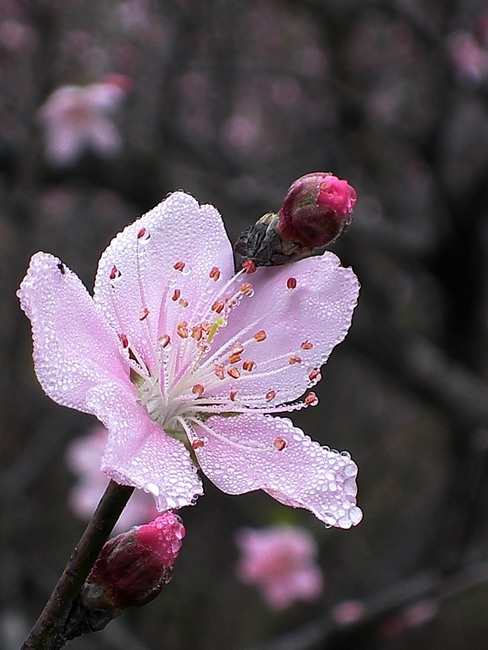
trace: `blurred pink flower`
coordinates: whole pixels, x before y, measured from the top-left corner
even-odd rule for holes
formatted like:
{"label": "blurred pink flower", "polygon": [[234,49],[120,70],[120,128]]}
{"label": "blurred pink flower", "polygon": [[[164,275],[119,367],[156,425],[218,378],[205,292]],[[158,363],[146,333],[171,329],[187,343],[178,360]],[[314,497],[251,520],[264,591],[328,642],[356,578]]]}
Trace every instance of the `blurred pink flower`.
{"label": "blurred pink flower", "polygon": [[450,35],[448,45],[451,58],[458,74],[474,81],[479,82],[486,74],[488,70],[488,53],[477,41],[471,33],[466,31],[458,31]]}
{"label": "blurred pink flower", "polygon": [[352,270],[341,267],[338,258],[330,252],[286,266],[234,274],[232,249],[218,212],[211,205],[199,205],[193,197],[177,191],[120,233],[102,254],[91,298],[78,277],[54,256],[41,252],[34,255],[18,293],[21,305],[32,322],[35,368],[42,387],[57,403],[96,415],[109,430],[100,468],[113,480],[152,492],[161,511],[193,504],[203,491],[197,468],[225,493],[236,494],[262,489],[284,504],[308,509],[328,526],[347,528],[360,522],[363,513],[356,505],[356,466],[347,452],[338,453],[313,441],[287,419],[269,415],[299,409],[318,402],[313,392],[300,401],[300,396],[320,379],[319,368],[348,331],[358,294],[358,281]]}
{"label": "blurred pink flower", "polygon": [[[69,498],[70,504],[75,514],[82,519],[90,519],[108,483],[108,478],[100,469],[100,459],[107,440],[107,430],[102,426],[96,426],[90,430],[88,434],[74,439],[67,448],[67,462],[78,479],[71,491]],[[155,518],[158,514],[152,497],[142,491],[136,491],[132,496],[117,522],[115,529],[121,531],[126,530],[137,524],[145,523]]]}
{"label": "blurred pink flower", "polygon": [[356,622],[362,618],[366,610],[365,604],[359,600],[349,599],[351,600],[345,600],[338,603],[331,609],[330,616],[335,622],[341,625],[348,625]]}
{"label": "blurred pink flower", "polygon": [[296,600],[314,601],[321,594],[323,586],[323,577],[320,569],[316,562],[317,549],[313,537],[303,528],[296,526],[273,526],[261,530],[245,529],[238,533],[236,539],[242,555],[237,568],[237,576],[245,583],[257,585],[269,606],[275,609],[285,609]]}
{"label": "blurred pink flower", "polygon": [[44,130],[47,157],[50,162],[59,165],[65,165],[76,161],[85,150],[89,149],[100,155],[112,155],[121,148],[121,138],[109,115],[118,105],[130,87],[130,79],[121,75],[108,75],[102,82],[84,86],[63,86],[52,93],[40,109],[38,115]]}

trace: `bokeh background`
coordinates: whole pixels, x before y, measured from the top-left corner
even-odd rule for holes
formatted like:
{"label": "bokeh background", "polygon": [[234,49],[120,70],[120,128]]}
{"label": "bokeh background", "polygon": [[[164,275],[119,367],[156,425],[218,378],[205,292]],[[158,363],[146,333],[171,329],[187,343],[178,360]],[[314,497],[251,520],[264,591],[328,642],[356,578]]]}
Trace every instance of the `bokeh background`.
{"label": "bokeh background", "polygon": [[[359,500],[365,520],[351,531],[325,530],[309,513],[287,509],[262,493],[230,498],[208,485],[197,506],[181,511],[188,532],[170,586],[150,605],[126,613],[103,632],[72,642],[73,650],[231,649],[288,650],[449,650],[486,648],[488,633],[488,283],[488,3],[484,0],[223,0],[2,0],[0,7],[0,337],[2,359],[0,377],[0,585],[0,648],[17,649],[37,616],[85,525],[72,512],[67,498],[76,478],[66,462],[67,445],[95,424],[94,419],[56,405],[43,395],[32,371],[30,327],[14,296],[31,254],[41,249],[55,253],[91,287],[99,256],[114,234],[172,190],[182,188],[221,209],[231,240],[263,213],[278,208],[289,183],[306,172],[324,169],[349,180],[359,193],[353,226],[332,249],[359,275],[363,290],[350,334],[332,355],[318,387],[320,406],[294,415],[295,422],[324,444],[350,451],[359,466]],[[237,582],[235,532],[245,526],[262,527],[279,521],[304,525],[317,541],[325,583],[323,595],[314,604],[297,604],[283,612],[270,611],[254,588]],[[94,84],[114,74],[125,76],[124,97],[106,118],[121,137],[111,152],[89,150],[62,162],[48,157],[41,109],[52,92],[64,86]],[[351,598],[363,604],[353,625],[342,624],[336,606]]]}

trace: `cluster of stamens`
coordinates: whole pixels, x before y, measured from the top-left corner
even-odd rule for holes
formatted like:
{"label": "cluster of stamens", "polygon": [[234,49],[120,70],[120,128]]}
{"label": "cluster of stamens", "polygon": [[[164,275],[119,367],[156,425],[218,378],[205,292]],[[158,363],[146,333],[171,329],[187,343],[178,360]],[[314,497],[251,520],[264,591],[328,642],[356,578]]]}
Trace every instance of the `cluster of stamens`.
{"label": "cluster of stamens", "polygon": [[[259,327],[260,317],[255,322],[243,326],[238,334],[212,352],[212,346],[218,333],[227,323],[230,313],[239,306],[242,300],[252,298],[254,294],[253,284],[242,277],[255,271],[254,263],[244,261],[243,268],[228,281],[224,283],[221,270],[214,265],[208,272],[208,283],[222,282],[222,286],[206,293],[214,296],[205,304],[192,305],[177,283],[177,276],[172,277],[161,298],[182,311],[182,319],[174,319],[174,331],[154,332],[145,298],[144,287],[139,279],[140,299],[139,321],[144,329],[144,337],[152,351],[152,357],[148,359],[142,356],[123,331],[119,332],[120,343],[131,370],[131,378],[138,391],[139,398],[153,420],[157,421],[167,434],[181,439],[194,450],[205,444],[205,439],[196,437],[192,424],[208,429],[206,418],[213,414],[237,414],[251,411],[265,413],[279,412],[314,405],[319,401],[312,391],[300,402],[290,405],[279,403],[279,390],[272,385],[260,395],[248,394],[240,388],[240,379],[250,373],[266,373],[266,366],[282,358],[285,365],[303,364],[303,355],[314,346],[309,340],[302,341],[296,348],[275,359],[257,363],[252,353],[253,345],[264,345],[268,338],[266,330]],[[112,300],[117,314],[117,281],[123,273],[114,265],[109,272]],[[137,268],[143,245],[150,240],[150,234],[145,227],[137,232]],[[319,369],[304,369],[309,385],[320,379]],[[189,273],[185,260],[176,260],[172,267],[178,273]],[[286,440],[277,437],[272,444],[279,452],[286,447]],[[291,291],[297,287],[297,279],[290,276],[286,281],[286,288]],[[164,325],[171,327],[171,319]]]}

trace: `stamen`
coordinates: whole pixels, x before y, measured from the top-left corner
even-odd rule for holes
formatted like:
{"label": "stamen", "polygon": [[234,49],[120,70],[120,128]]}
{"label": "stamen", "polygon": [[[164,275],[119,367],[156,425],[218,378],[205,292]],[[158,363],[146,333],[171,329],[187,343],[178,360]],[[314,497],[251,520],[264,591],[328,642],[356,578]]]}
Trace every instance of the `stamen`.
{"label": "stamen", "polygon": [[229,363],[234,364],[234,363],[238,363],[241,359],[241,354],[238,352],[233,352],[229,357]]}
{"label": "stamen", "polygon": [[229,375],[230,376],[235,379],[238,379],[240,376],[240,372],[238,368],[234,366],[231,366],[227,371]]}
{"label": "stamen", "polygon": [[265,394],[265,398],[268,402],[269,401],[273,400],[276,396],[276,391],[274,390],[270,390]]}
{"label": "stamen", "polygon": [[175,263],[173,267],[174,269],[181,272],[185,267],[185,262],[181,261],[179,261]]}
{"label": "stamen", "polygon": [[209,277],[214,280],[217,281],[220,277],[221,273],[219,269],[220,268],[213,266],[209,273]]}
{"label": "stamen", "polygon": [[187,299],[181,298],[178,303],[181,307],[185,308],[188,307],[189,302],[188,301]]}
{"label": "stamen", "polygon": [[109,278],[110,280],[114,280],[120,277],[121,275],[121,273],[118,268],[114,265],[110,271]]}
{"label": "stamen", "polygon": [[138,231],[137,235],[137,239],[139,239],[143,238],[147,235],[147,231],[146,228],[143,227]]}
{"label": "stamen", "polygon": [[159,341],[160,347],[164,349],[165,348],[170,344],[170,336],[166,334],[164,335],[163,335],[158,339]]}
{"label": "stamen", "polygon": [[174,291],[171,299],[174,301],[176,301],[180,298],[181,294],[181,290],[179,289],[175,289]]}
{"label": "stamen", "polygon": [[282,438],[280,437],[276,437],[273,443],[275,447],[278,451],[282,451],[286,446],[287,445],[286,441]]}
{"label": "stamen", "polygon": [[245,283],[243,283],[240,288],[240,292],[244,295],[247,295],[253,292],[254,291],[253,286],[251,283],[247,282]]}
{"label": "stamen", "polygon": [[264,341],[267,337],[267,335],[265,331],[264,330],[260,330],[254,334],[254,339],[259,342],[262,341]]}
{"label": "stamen", "polygon": [[313,344],[310,341],[306,340],[300,344],[301,349],[308,350],[313,348]]}
{"label": "stamen", "polygon": [[144,307],[141,311],[139,316],[139,320],[142,321],[149,315],[149,311],[147,307]]}
{"label": "stamen", "polygon": [[245,360],[243,363],[243,370],[247,371],[251,371],[255,366],[256,365],[254,361],[252,360]]}
{"label": "stamen", "polygon": [[254,262],[252,260],[248,259],[249,260],[245,260],[242,264],[242,269],[247,273],[254,273],[256,270],[256,266]]}
{"label": "stamen", "polygon": [[216,300],[213,304],[212,303],[211,310],[219,314],[222,312],[225,306],[224,302],[221,300]]}
{"label": "stamen", "polygon": [[304,402],[307,406],[314,405],[318,404],[318,399],[317,395],[313,392],[311,392],[305,397]]}
{"label": "stamen", "polygon": [[201,384],[195,384],[192,388],[192,393],[198,396],[199,397],[203,394],[204,390],[204,386]]}
{"label": "stamen", "polygon": [[291,366],[293,364],[300,363],[302,358],[297,355],[291,355],[288,360],[288,362]]}
{"label": "stamen", "polygon": [[229,399],[234,402],[237,394],[237,390],[236,389],[232,389],[229,393]]}
{"label": "stamen", "polygon": [[128,337],[124,334],[119,334],[118,336],[123,348],[127,348],[129,344]]}
{"label": "stamen", "polygon": [[192,449],[197,450],[195,449],[201,448],[205,445],[205,441],[200,438],[197,438],[191,442],[191,445]]}
{"label": "stamen", "polygon": [[320,373],[318,369],[314,369],[309,373],[308,377],[310,381],[312,381],[317,378],[320,374]]}
{"label": "stamen", "polygon": [[224,366],[221,364],[215,364],[214,374],[218,377],[218,379],[222,380],[225,378],[224,371]]}
{"label": "stamen", "polygon": [[292,277],[289,277],[287,281],[287,287],[288,289],[292,289],[296,288],[297,284],[297,282],[296,278]]}
{"label": "stamen", "polygon": [[180,337],[184,339],[188,338],[189,334],[186,321],[181,321],[177,326],[177,333]]}

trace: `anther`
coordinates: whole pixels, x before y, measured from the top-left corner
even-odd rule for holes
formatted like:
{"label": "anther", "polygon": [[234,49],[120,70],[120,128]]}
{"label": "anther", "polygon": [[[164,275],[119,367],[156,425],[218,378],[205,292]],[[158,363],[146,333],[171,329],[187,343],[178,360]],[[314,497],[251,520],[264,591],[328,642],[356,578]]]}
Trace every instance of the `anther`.
{"label": "anther", "polygon": [[199,438],[198,438],[194,440],[193,440],[191,444],[192,449],[196,450],[194,449],[202,448],[204,445],[205,444],[203,440]]}
{"label": "anther", "polygon": [[177,334],[182,338],[186,338],[190,335],[189,334],[186,321],[181,321],[177,326]]}
{"label": "anther", "polygon": [[213,266],[209,273],[209,277],[214,280],[217,281],[220,277],[221,273],[219,269],[220,268]]}
{"label": "anther", "polygon": [[173,266],[174,269],[178,271],[183,271],[183,270],[185,267],[185,262],[181,261],[177,261]]}
{"label": "anther", "polygon": [[222,380],[225,378],[224,371],[224,366],[221,364],[215,364],[214,374],[220,379]]}
{"label": "anther", "polygon": [[114,264],[111,269],[109,274],[109,278],[110,280],[114,280],[118,278],[121,274],[117,267]]}
{"label": "anther", "polygon": [[315,393],[311,392],[305,397],[304,402],[307,406],[311,405],[315,405],[318,403],[318,399]]}
{"label": "anther", "polygon": [[129,344],[128,337],[124,334],[119,334],[119,339],[121,343],[123,348],[127,348]]}
{"label": "anther", "polygon": [[229,393],[229,399],[234,402],[237,394],[237,390],[235,389],[231,389]]}
{"label": "anther", "polygon": [[149,314],[149,311],[147,307],[144,307],[141,311],[139,315],[139,320],[142,321],[146,319]]}
{"label": "anther", "polygon": [[164,335],[162,335],[159,339],[159,343],[162,349],[166,348],[169,345],[170,341],[170,336],[166,334]]}
{"label": "anther", "polygon": [[176,301],[180,298],[181,294],[181,293],[180,289],[175,289],[174,291],[171,299],[174,301]]}
{"label": "anther", "polygon": [[187,299],[183,298],[181,298],[178,303],[181,307],[185,308],[187,307],[189,303]]}
{"label": "anther", "polygon": [[247,371],[251,371],[255,366],[256,365],[254,361],[252,360],[245,360],[243,363],[243,370]]}
{"label": "anther", "polygon": [[313,345],[310,341],[306,340],[300,344],[301,349],[307,350],[312,349]]}
{"label": "anther", "polygon": [[260,330],[253,335],[254,339],[259,342],[262,341],[264,341],[267,337],[267,335],[265,331],[264,330]]}
{"label": "anther", "polygon": [[140,239],[146,236],[146,228],[142,227],[138,232],[137,234],[137,238]]}
{"label": "anther", "polygon": [[292,289],[296,288],[297,284],[297,282],[296,278],[292,277],[291,277],[287,279],[287,287],[288,289]]}
{"label": "anther", "polygon": [[310,381],[312,381],[317,378],[320,374],[320,373],[318,369],[314,369],[309,373],[308,377]]}
{"label": "anther", "polygon": [[255,264],[252,260],[248,259],[242,263],[242,269],[247,273],[254,273],[256,269],[256,265]]}
{"label": "anther", "polygon": [[276,396],[276,391],[274,390],[270,390],[265,394],[265,398],[268,402],[269,401],[273,400]]}
{"label": "anther", "polygon": [[223,311],[224,307],[225,306],[223,301],[219,300],[216,300],[212,305],[211,307],[212,311],[213,311],[219,314]]}
{"label": "anther", "polygon": [[247,282],[245,283],[243,283],[240,288],[240,292],[244,295],[246,295],[252,292],[253,291],[253,287],[251,283]]}
{"label": "anther", "polygon": [[241,359],[241,354],[238,352],[234,352],[230,354],[229,359],[229,363],[233,364],[238,363]]}
{"label": "anther", "polygon": [[60,262],[58,264],[57,262],[57,267],[61,274],[64,275],[65,275],[66,271],[66,267],[65,267],[64,263]]}
{"label": "anther", "polygon": [[201,384],[195,384],[192,388],[192,393],[199,397],[203,394],[204,390],[204,386]]}
{"label": "anther", "polygon": [[293,364],[300,363],[302,358],[297,355],[291,355],[288,360],[288,362],[291,366]]}
{"label": "anther", "polygon": [[273,443],[273,444],[278,451],[282,451],[286,446],[287,445],[286,441],[282,438],[280,437],[276,437]]}
{"label": "anther", "polygon": [[198,324],[198,325],[193,326],[191,331],[191,335],[196,341],[200,341],[202,337],[203,333],[203,328],[202,324]]}
{"label": "anther", "polygon": [[235,379],[238,379],[240,376],[240,372],[238,368],[234,366],[231,366],[227,371],[229,375],[230,376]]}

